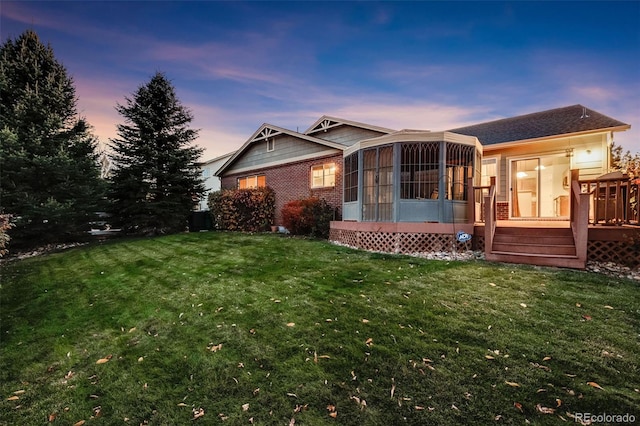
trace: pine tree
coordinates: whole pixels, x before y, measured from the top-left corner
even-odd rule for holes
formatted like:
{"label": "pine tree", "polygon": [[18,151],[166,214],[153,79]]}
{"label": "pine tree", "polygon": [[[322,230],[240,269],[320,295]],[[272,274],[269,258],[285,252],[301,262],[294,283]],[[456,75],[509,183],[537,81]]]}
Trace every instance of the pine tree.
{"label": "pine tree", "polygon": [[56,61],[52,47],[43,45],[35,32],[29,30],[14,40],[8,39],[0,48],[0,196],[2,212],[12,215],[16,227],[10,231],[13,246],[30,246],[79,238],[84,234],[101,198],[102,183],[99,178],[96,153],[97,139],[91,135],[89,125],[77,114],[75,90],[72,79],[62,64]]}
{"label": "pine tree", "polygon": [[191,145],[199,133],[189,127],[194,115],[181,104],[170,81],[161,73],[156,73],[147,84],[138,88],[131,98],[125,98],[126,104],[115,107],[126,123],[117,125],[118,138],[111,140],[113,166],[110,193],[113,215],[117,219],[116,224],[128,233],[143,234],[158,234],[183,231],[186,226],[189,214],[198,198],[203,194],[204,190],[197,161],[203,150]]}

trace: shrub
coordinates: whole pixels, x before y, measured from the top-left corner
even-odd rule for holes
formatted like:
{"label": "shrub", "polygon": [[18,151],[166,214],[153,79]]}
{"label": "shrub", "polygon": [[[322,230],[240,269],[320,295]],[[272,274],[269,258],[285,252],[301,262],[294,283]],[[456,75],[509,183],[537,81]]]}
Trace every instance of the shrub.
{"label": "shrub", "polygon": [[3,257],[8,251],[7,246],[11,238],[8,234],[8,230],[12,227],[11,221],[11,215],[7,214],[1,214],[0,217],[0,257]]}
{"label": "shrub", "polygon": [[329,235],[330,221],[335,219],[336,215],[336,209],[324,200],[316,197],[311,197],[303,199],[294,200],[286,204],[282,210],[283,225],[294,235],[306,235],[319,238],[328,238]]}
{"label": "shrub", "polygon": [[212,217],[214,229],[223,230],[251,232],[263,231],[268,230],[274,219],[275,207],[275,192],[269,187],[262,188],[229,190],[222,190],[211,193],[208,199],[208,204]]}

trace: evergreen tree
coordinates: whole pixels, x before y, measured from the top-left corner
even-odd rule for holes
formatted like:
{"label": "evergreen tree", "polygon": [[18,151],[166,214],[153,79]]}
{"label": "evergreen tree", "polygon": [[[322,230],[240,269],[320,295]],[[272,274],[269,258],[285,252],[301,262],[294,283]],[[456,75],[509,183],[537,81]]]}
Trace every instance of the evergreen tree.
{"label": "evergreen tree", "polygon": [[188,128],[193,118],[192,113],[181,104],[170,81],[161,73],[156,73],[147,84],[138,88],[132,98],[125,98],[127,104],[116,106],[117,111],[125,118],[125,123],[117,126],[118,138],[111,140],[113,166],[110,193],[113,215],[117,219],[116,224],[128,233],[143,234],[157,234],[184,231],[189,214],[198,198],[203,194],[204,188],[196,161],[202,153],[201,149],[190,145],[198,136],[198,131]]}
{"label": "evergreen tree", "polygon": [[0,199],[2,212],[11,214],[16,226],[11,231],[13,246],[30,246],[79,238],[88,228],[88,224],[97,208],[103,186],[99,178],[96,153],[97,139],[91,135],[88,124],[78,116],[74,84],[63,65],[56,60],[51,47],[43,45],[35,32],[29,30],[14,40],[8,39],[0,48]]}

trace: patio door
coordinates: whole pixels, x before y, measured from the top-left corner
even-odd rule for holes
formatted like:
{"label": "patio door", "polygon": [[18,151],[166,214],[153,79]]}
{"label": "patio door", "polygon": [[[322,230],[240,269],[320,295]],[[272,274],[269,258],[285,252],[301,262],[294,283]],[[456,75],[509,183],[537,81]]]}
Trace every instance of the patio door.
{"label": "patio door", "polygon": [[393,193],[393,146],[384,146],[368,149],[363,151],[363,202],[362,221],[392,221]]}
{"label": "patio door", "polygon": [[558,154],[539,157],[510,160],[510,218],[553,218],[566,219],[569,214],[569,192],[566,177],[570,168],[570,159],[563,154]]}

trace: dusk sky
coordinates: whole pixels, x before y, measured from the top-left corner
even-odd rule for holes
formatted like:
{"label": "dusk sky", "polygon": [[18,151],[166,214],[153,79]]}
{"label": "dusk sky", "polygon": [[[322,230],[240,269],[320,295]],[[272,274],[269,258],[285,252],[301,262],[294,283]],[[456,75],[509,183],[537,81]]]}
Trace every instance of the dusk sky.
{"label": "dusk sky", "polygon": [[0,2],[0,34],[3,42],[31,28],[36,31],[44,43],[49,43],[74,80],[80,113],[87,119],[103,144],[116,135],[116,124],[123,121],[114,108],[160,70],[173,82],[180,100],[196,116],[192,127],[201,129],[197,144],[206,149],[202,161],[236,150],[265,122],[301,132],[324,114],[391,128],[442,130],[579,103],[632,126],[631,130],[616,134],[616,143],[633,152],[640,152],[640,2],[295,2],[251,2],[85,1],[11,2]]}

